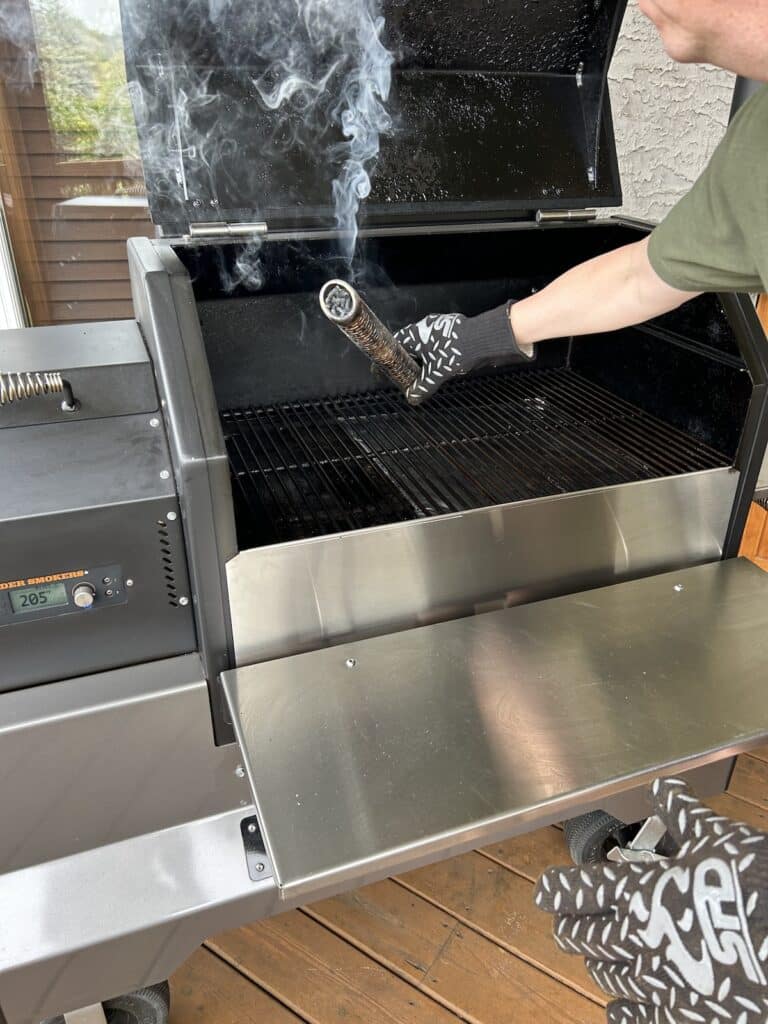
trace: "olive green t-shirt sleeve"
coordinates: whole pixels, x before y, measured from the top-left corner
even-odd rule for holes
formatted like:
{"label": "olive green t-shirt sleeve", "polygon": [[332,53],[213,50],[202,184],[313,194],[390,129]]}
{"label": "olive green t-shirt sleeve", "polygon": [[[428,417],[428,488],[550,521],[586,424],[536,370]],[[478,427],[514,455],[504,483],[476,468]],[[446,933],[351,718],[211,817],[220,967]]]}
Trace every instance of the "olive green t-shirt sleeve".
{"label": "olive green t-shirt sleeve", "polygon": [[690,191],[673,209],[651,235],[649,247],[650,262],[657,274],[668,284],[683,291],[768,291],[768,86],[758,92],[738,113],[703,174]]}

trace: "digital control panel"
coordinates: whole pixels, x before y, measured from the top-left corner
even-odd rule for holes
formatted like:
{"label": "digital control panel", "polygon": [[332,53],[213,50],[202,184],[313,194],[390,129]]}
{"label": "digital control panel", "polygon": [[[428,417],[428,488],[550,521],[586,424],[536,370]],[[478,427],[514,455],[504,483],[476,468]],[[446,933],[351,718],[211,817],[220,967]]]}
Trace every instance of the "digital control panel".
{"label": "digital control panel", "polygon": [[0,581],[0,626],[68,614],[81,614],[117,604],[126,603],[133,581],[125,578],[121,567],[116,565],[86,568],[81,568],[30,576],[17,579]]}

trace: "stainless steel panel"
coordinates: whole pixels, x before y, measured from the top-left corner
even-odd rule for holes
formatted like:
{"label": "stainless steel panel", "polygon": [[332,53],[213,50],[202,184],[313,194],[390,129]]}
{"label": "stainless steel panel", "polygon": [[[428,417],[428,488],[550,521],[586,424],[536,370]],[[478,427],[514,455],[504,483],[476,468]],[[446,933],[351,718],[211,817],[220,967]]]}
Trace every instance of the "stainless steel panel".
{"label": "stainless steel panel", "polygon": [[8,693],[0,696],[0,820],[13,823],[13,827],[0,829],[0,873],[11,871],[236,808],[251,803],[247,782],[236,775],[240,754],[235,744],[217,748],[214,744],[207,687],[198,655],[190,655]]}
{"label": "stainless steel panel", "polygon": [[240,830],[241,819],[254,811],[249,808],[203,819],[0,876],[0,903],[3,909],[0,949],[0,979],[3,1020],[10,1024],[35,1024],[44,1018],[166,979],[207,936],[280,910],[275,884],[267,867],[264,880],[253,882],[248,875]]}
{"label": "stainless steel panel", "polygon": [[[207,936],[284,910],[291,905],[280,900],[268,860],[257,883],[248,878],[241,834],[241,821],[253,813],[252,806],[146,835],[0,876],[3,942],[0,946],[0,988],[6,1024],[35,1024],[44,1018],[168,978]],[[700,794],[722,789],[726,778],[712,776],[722,763],[692,772],[689,780]],[[622,795],[612,810],[630,820],[646,812],[638,791]]]}
{"label": "stainless steel panel", "polygon": [[[54,370],[90,369],[94,367],[119,366],[130,364],[149,364],[149,359],[136,321],[126,320],[37,327],[5,330],[2,335],[2,356],[3,370],[10,372],[39,372]],[[119,394],[112,397],[119,399]]]}
{"label": "stainless steel panel", "polygon": [[455,515],[244,551],[226,565],[237,665],[243,665],[339,643],[525,602],[718,559],[721,555],[739,475],[728,468],[494,507]]}
{"label": "stainless steel panel", "polygon": [[0,477],[3,481],[2,516],[4,521],[124,503],[160,498],[174,499],[176,495],[169,452],[163,430],[152,428],[149,414],[118,416],[100,420],[79,420],[5,429],[0,446]]}
{"label": "stainless steel panel", "polygon": [[682,771],[726,757],[768,736],[764,668],[768,652],[768,578],[748,562],[731,560],[287,658],[226,673],[223,681],[277,879],[287,897],[318,893],[325,886],[348,883],[461,850],[568,814],[576,804],[598,801],[669,770]]}

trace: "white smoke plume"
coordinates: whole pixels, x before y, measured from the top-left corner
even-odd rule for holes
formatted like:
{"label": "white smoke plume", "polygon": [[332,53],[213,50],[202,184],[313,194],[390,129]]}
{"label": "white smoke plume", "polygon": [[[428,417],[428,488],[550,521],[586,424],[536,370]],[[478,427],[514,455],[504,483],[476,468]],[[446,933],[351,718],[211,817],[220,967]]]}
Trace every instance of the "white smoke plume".
{"label": "white smoke plume", "polygon": [[23,91],[32,87],[39,67],[35,43],[34,25],[29,4],[23,0],[1,0],[0,5],[0,44],[2,48],[0,63],[0,82],[8,82],[14,90]]}
{"label": "white smoke plume", "polygon": [[[393,57],[381,40],[384,23],[378,0],[294,0],[297,19],[306,29],[304,46],[289,34],[283,41],[282,52],[275,55],[265,74],[253,83],[265,105],[272,111],[290,103],[306,118],[330,116],[331,122],[340,128],[346,140],[332,147],[330,157],[341,165],[332,185],[332,196],[344,254],[351,260],[357,236],[357,216],[361,202],[371,194],[371,171],[378,157],[381,136],[391,131],[392,122],[386,107],[392,80]],[[220,6],[224,0],[211,0]]]}
{"label": "white smoke plume", "polygon": [[[388,108],[394,58],[381,40],[384,27],[380,0],[150,0],[121,0],[132,99],[140,128],[145,165],[149,165],[155,188],[175,224],[217,218],[210,210],[238,208],[240,220],[261,216],[261,206],[297,211],[297,221],[323,206],[333,209],[341,254],[351,263],[357,239],[360,204],[368,196],[382,136],[393,130]],[[258,286],[258,254],[254,248],[247,265],[237,269],[245,285]]]}
{"label": "white smoke plume", "polygon": [[[341,165],[332,183],[332,197],[344,255],[351,260],[357,239],[359,206],[371,191],[370,173],[378,156],[381,136],[392,131],[392,121],[386,106],[390,94],[393,58],[381,40],[384,23],[378,0],[294,0],[297,19],[305,26],[308,46],[295,43],[295,38],[286,38],[284,51],[273,60],[265,76],[254,82],[264,104],[273,110],[291,102],[306,118],[329,113],[331,122],[339,127],[346,141],[331,148],[330,157]],[[337,55],[320,75],[315,69],[323,66],[323,56]],[[266,80],[273,83],[271,89],[265,86]]]}

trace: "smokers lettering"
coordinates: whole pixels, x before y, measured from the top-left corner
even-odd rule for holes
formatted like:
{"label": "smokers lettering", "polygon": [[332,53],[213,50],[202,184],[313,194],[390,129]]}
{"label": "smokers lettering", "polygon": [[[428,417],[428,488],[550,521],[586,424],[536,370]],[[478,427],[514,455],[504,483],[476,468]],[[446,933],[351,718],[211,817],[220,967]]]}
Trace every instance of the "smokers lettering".
{"label": "smokers lettering", "polygon": [[[648,909],[640,893],[635,893],[629,908],[645,926],[639,933],[639,938],[652,950],[661,950],[679,972],[687,985],[705,997],[715,994],[715,965],[731,967],[738,965],[746,978],[752,983],[766,985],[766,978],[750,937],[744,899],[736,866],[718,857],[708,857],[694,867],[670,867],[656,882]],[[677,920],[665,901],[680,905],[679,896],[691,894],[686,903],[688,907]]]}

